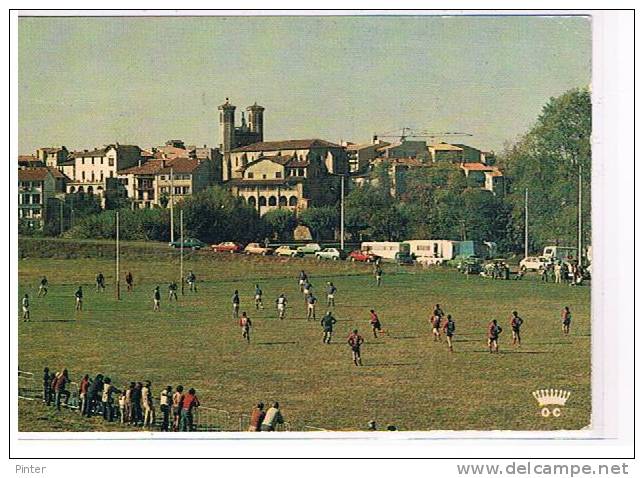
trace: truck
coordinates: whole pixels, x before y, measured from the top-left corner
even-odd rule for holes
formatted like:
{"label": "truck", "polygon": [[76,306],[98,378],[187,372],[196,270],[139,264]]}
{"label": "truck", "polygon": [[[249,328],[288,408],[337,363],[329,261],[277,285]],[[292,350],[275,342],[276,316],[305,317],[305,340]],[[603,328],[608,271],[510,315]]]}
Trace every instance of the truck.
{"label": "truck", "polygon": [[408,240],[403,242],[410,245],[410,253],[418,263],[425,265],[439,264],[445,261],[453,259],[455,257],[456,241],[444,240]]}
{"label": "truck", "polygon": [[410,245],[404,242],[361,242],[361,250],[365,252],[369,252],[378,256],[384,260],[403,264],[407,264],[411,262]]}
{"label": "truck", "polygon": [[573,247],[557,246],[546,246],[543,251],[542,257],[543,257],[549,260],[559,260],[570,261],[577,258],[577,248]]}

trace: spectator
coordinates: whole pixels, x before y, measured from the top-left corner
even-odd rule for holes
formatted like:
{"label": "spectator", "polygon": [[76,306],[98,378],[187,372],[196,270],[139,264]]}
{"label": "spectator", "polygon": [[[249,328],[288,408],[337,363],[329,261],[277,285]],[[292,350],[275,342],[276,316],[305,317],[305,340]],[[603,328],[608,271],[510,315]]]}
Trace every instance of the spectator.
{"label": "spectator", "polygon": [[67,405],[69,399],[70,393],[66,390],[66,386],[69,381],[68,372],[66,368],[56,375],[55,380],[54,388],[55,394],[55,405],[57,410],[60,410],[61,404],[61,397],[64,396],[64,404]]}
{"label": "spectator", "polygon": [[125,423],[127,418],[126,409],[126,404],[127,388],[124,388],[121,392],[119,396],[118,402],[120,415],[120,423],[123,424]]}
{"label": "spectator", "polygon": [[173,431],[179,431],[181,412],[183,405],[184,396],[183,391],[184,389],[182,385],[178,385],[175,392],[172,397],[173,428]]}
{"label": "spectator", "polygon": [[142,390],[143,386],[141,382],[136,382],[131,394],[132,406],[132,423],[134,426],[138,426],[142,425],[143,421],[142,401]]}
{"label": "spectator", "polygon": [[43,402],[50,406],[51,400],[51,383],[54,375],[49,373],[49,368],[45,366],[43,373]]}
{"label": "spectator", "polygon": [[262,431],[275,431],[276,425],[284,423],[283,417],[279,408],[279,403],[275,402],[271,408],[269,408],[262,422]]}
{"label": "spectator", "polygon": [[47,295],[48,291],[48,281],[46,277],[47,276],[43,276],[41,280],[39,285],[39,289],[37,297],[44,297]]}
{"label": "spectator", "polygon": [[188,282],[189,286],[189,290],[192,292],[197,292],[196,281],[196,276],[192,270],[190,270],[186,278],[187,283]]}
{"label": "spectator", "polygon": [[103,389],[103,375],[98,373],[94,380],[91,384],[88,390],[88,397],[87,412],[86,416],[89,417],[98,412],[99,397],[99,393],[102,393]]}
{"label": "spectator", "polygon": [[172,387],[169,385],[160,393],[160,410],[163,416],[163,419],[161,427],[161,431],[168,432],[169,430],[169,418],[171,410]]}
{"label": "spectator", "polygon": [[83,297],[82,286],[79,286],[75,293],[75,298],[76,302],[75,309],[77,311],[82,311],[82,301]]}
{"label": "spectator", "polygon": [[30,312],[29,307],[30,307],[28,294],[25,294],[22,300],[22,317],[23,321],[29,321],[30,319]]}
{"label": "spectator", "polygon": [[200,404],[194,388],[190,388],[188,392],[184,397],[182,406],[181,410],[180,431],[193,431],[193,410],[197,408]]}
{"label": "spectator", "polygon": [[80,412],[82,416],[87,414],[87,410],[88,394],[90,384],[89,375],[85,374],[82,379],[79,385],[79,401],[80,399],[79,408]]}
{"label": "spectator", "polygon": [[144,412],[143,427],[151,428],[155,420],[155,411],[153,405],[153,400],[150,381],[146,381],[141,391],[141,402]]}
{"label": "spectator", "polygon": [[104,292],[105,288],[105,280],[104,275],[100,272],[99,272],[96,277],[96,288],[97,292]]}
{"label": "spectator", "polygon": [[104,420],[112,423],[114,414],[113,405],[114,401],[113,397],[113,393],[120,393],[112,383],[110,378],[106,377],[103,384],[102,401],[102,412]]}
{"label": "spectator", "polygon": [[251,432],[257,432],[261,431],[261,426],[263,421],[265,417],[264,404],[263,402],[259,402],[253,410],[251,414],[250,423],[248,431]]}
{"label": "spectator", "polygon": [[125,279],[127,286],[127,290],[128,292],[132,292],[133,290],[133,277],[132,273],[128,271],[125,277]]}
{"label": "spectator", "polygon": [[131,381],[125,392],[125,419],[129,426],[133,421],[132,393],[135,387],[135,383]]}

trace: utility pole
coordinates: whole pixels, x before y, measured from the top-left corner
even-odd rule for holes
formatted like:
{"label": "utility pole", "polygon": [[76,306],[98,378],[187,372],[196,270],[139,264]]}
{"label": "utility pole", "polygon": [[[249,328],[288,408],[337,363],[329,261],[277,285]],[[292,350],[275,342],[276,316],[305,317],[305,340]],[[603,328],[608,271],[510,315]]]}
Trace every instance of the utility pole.
{"label": "utility pole", "polygon": [[60,203],[60,234],[62,235],[64,231],[64,227],[63,222],[64,220],[63,201],[61,198]]}
{"label": "utility pole", "polygon": [[120,272],[119,265],[120,267],[119,258],[120,253],[119,246],[119,241],[120,237],[119,230],[120,229],[119,222],[119,213],[117,210],[116,215],[116,296],[117,300],[120,300]]}
{"label": "utility pole", "polygon": [[174,181],[173,168],[171,168],[170,171],[170,217],[170,242],[173,243],[174,241]]}
{"label": "utility pole", "polygon": [[582,248],[583,244],[582,243],[582,173],[581,164],[578,159],[577,164],[578,162],[578,245],[577,262],[579,266],[582,266],[582,257],[583,259]]}
{"label": "utility pole", "polygon": [[344,251],[344,237],[345,239],[344,230],[344,198],[345,194],[344,187],[344,174],[341,177],[341,202],[340,206],[341,210],[340,211],[340,249]]}
{"label": "utility pole", "polygon": [[182,296],[185,295],[184,286],[183,258],[184,233],[183,222],[183,208],[180,211],[180,243],[181,241],[180,248],[180,276],[181,290]]}
{"label": "utility pole", "polygon": [[525,259],[528,255],[529,251],[528,250],[528,236],[529,232],[528,227],[528,188],[526,188],[525,191],[525,219],[524,232],[525,236],[524,241],[524,257]]}

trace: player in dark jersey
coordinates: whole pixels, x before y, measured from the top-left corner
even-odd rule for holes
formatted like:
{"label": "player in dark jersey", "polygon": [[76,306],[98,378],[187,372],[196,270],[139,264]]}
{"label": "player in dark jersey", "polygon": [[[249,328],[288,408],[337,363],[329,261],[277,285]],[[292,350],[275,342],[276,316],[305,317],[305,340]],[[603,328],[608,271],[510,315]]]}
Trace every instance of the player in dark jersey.
{"label": "player in dark jersey", "polygon": [[156,311],[160,311],[160,305],[161,295],[159,286],[156,286],[153,293],[154,305],[153,310]]}
{"label": "player in dark jersey", "polygon": [[304,290],[304,286],[308,281],[308,277],[304,270],[301,270],[298,277],[298,282],[300,289],[301,292],[305,291]]}
{"label": "player in dark jersey", "polygon": [[320,323],[323,328],[324,335],[323,336],[323,343],[330,344],[331,339],[334,325],[337,321],[332,315],[330,311],[327,311],[326,315],[321,319]]}
{"label": "player in dark jersey", "polygon": [[128,292],[132,292],[133,288],[133,277],[132,273],[128,271],[125,277],[125,279],[127,286],[127,290]]}
{"label": "player in dark jersey", "polygon": [[348,336],[347,342],[351,348],[352,352],[352,357],[353,361],[356,366],[362,366],[361,355],[361,346],[364,342],[364,338],[358,334],[358,330],[354,329],[352,333]]}
{"label": "player in dark jersey", "polygon": [[264,309],[264,306],[262,298],[263,293],[261,288],[260,288],[258,284],[256,284],[255,291],[255,304],[256,310],[263,309]]}
{"label": "player in dark jersey", "polygon": [[432,334],[434,338],[434,341],[441,341],[441,324],[444,313],[441,308],[440,304],[436,304],[435,308],[430,319],[432,326]]}
{"label": "player in dark jersey", "polygon": [[520,330],[523,323],[523,319],[519,316],[517,311],[513,311],[511,316],[510,323],[512,331],[513,345],[521,346],[521,339]]}
{"label": "player in dark jersey", "polygon": [[572,318],[571,312],[568,306],[565,306],[562,312],[562,318],[561,316],[562,324],[562,330],[565,335],[568,335],[570,331],[570,327]]}
{"label": "player in dark jersey", "polygon": [[377,332],[383,333],[382,332],[382,325],[377,314],[376,313],[372,308],[370,311],[370,323],[373,332],[374,338],[378,338]]}
{"label": "player in dark jersey", "polygon": [[231,300],[232,302],[232,315],[234,319],[238,319],[239,315],[240,299],[239,295],[238,290],[235,290]]}
{"label": "player in dark jersey", "polygon": [[46,277],[47,276],[43,276],[41,280],[39,285],[39,289],[37,297],[44,297],[47,295],[48,291],[48,281]]}
{"label": "player in dark jersey", "polygon": [[502,332],[502,328],[497,324],[497,320],[495,319],[488,324],[488,346],[490,353],[499,353],[499,348],[498,341],[500,333]]}
{"label": "player in dark jersey", "polygon": [[448,314],[447,319],[443,326],[443,330],[445,334],[448,347],[449,351],[453,353],[453,344],[452,342],[456,327],[455,323],[452,318],[452,316]]}

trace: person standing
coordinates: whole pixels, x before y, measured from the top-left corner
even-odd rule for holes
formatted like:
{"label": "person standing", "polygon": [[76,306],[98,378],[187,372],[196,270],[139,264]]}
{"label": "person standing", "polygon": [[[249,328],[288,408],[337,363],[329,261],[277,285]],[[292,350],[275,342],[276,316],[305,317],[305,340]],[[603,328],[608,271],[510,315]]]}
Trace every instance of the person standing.
{"label": "person standing", "polygon": [[441,329],[442,315],[438,314],[436,314],[436,310],[431,318],[432,328],[432,333],[434,341],[441,341]]}
{"label": "person standing", "polygon": [[300,288],[300,292],[303,292],[305,284],[308,282],[308,277],[304,270],[301,270],[298,277],[298,283]]}
{"label": "person standing", "polygon": [[47,295],[48,291],[48,281],[45,275],[41,279],[39,286],[39,289],[37,297],[44,297]]}
{"label": "person standing", "polygon": [[241,318],[239,320],[239,324],[242,330],[242,338],[246,340],[248,344],[250,342],[250,332],[252,325],[251,319],[247,316],[246,312],[242,312]]}
{"label": "person standing", "polygon": [[126,411],[126,398],[127,390],[124,388],[120,393],[118,400],[119,411],[120,417],[120,422],[122,425],[126,423],[127,416]]}
{"label": "person standing", "polygon": [[23,321],[30,321],[30,308],[29,297],[26,293],[22,299],[22,317]]}
{"label": "person standing", "polygon": [[153,300],[154,302],[153,311],[160,311],[160,302],[161,298],[160,287],[156,286],[153,292]]}
{"label": "person standing", "polygon": [[60,411],[61,407],[61,397],[64,396],[64,404],[67,405],[69,399],[70,393],[66,390],[66,386],[69,381],[68,372],[66,368],[56,375],[54,384],[55,400],[55,405],[57,410]]}
{"label": "person standing", "polygon": [[372,330],[374,338],[378,338],[377,332],[378,333],[382,333],[382,326],[378,316],[374,310],[375,309],[371,309],[370,312],[370,323]]}
{"label": "person standing", "polygon": [[180,431],[193,432],[193,426],[194,410],[200,406],[200,403],[197,396],[194,388],[190,388],[187,393],[184,397],[181,412]]}
{"label": "person standing", "polygon": [[178,296],[177,294],[178,286],[175,280],[169,284],[168,288],[169,296],[169,301],[170,303],[173,299],[176,302],[178,302]]}
{"label": "person standing", "polygon": [[328,311],[322,319],[320,323],[323,328],[323,343],[330,344],[333,331],[333,327],[337,321],[332,315],[330,311]]}
{"label": "person standing", "polygon": [[555,279],[554,282],[558,284],[562,282],[562,267],[561,262],[557,262],[554,267],[554,275]]}
{"label": "person standing", "polygon": [[79,409],[82,417],[87,414],[87,410],[88,394],[90,382],[88,374],[85,374],[82,379],[79,385]]}
{"label": "person standing", "polygon": [[53,374],[50,374],[48,366],[43,369],[43,402],[50,406],[51,400],[51,383],[53,378]]}
{"label": "person standing", "polygon": [[448,314],[446,322],[443,326],[443,330],[445,334],[448,347],[449,351],[453,354],[453,338],[456,328],[455,323],[451,315]]}
{"label": "person standing", "polygon": [[133,276],[131,272],[129,271],[128,271],[125,277],[126,284],[127,286],[127,290],[128,292],[132,292],[133,290]]}
{"label": "person standing", "polygon": [[335,295],[337,291],[337,289],[332,282],[327,282],[327,307],[331,307],[335,308]]}
{"label": "person standing", "polygon": [[238,290],[235,290],[231,300],[232,302],[232,315],[233,319],[238,319],[239,317],[240,298],[239,295]]}
{"label": "person standing", "polygon": [[76,311],[82,311],[83,295],[82,286],[79,286],[75,293],[75,299],[76,303],[75,308]]}
{"label": "person standing", "polygon": [[287,305],[287,300],[284,294],[282,292],[276,300],[276,304],[278,312],[278,316],[280,320],[284,319],[285,317],[285,312]]}
{"label": "person standing", "polygon": [[260,402],[252,409],[249,426],[248,432],[260,432],[262,423],[265,417],[266,413],[264,410],[264,402]]}
{"label": "person standing", "polygon": [[383,270],[379,263],[377,263],[375,267],[374,276],[375,274],[376,283],[376,287],[380,287],[382,283],[382,280]]}
{"label": "person standing", "polygon": [[111,377],[106,377],[103,384],[102,400],[103,414],[103,419],[109,422],[113,421],[114,412],[113,407],[113,401],[114,403],[113,394],[116,393],[121,393],[114,386],[111,382]]}
{"label": "person standing", "polygon": [[268,409],[262,422],[261,427],[262,431],[268,431],[270,432],[275,431],[277,425],[285,423],[283,417],[279,408],[279,403],[275,402],[272,407]]}
{"label": "person standing", "polygon": [[132,397],[133,391],[135,387],[135,383],[131,381],[129,385],[125,391],[125,408],[124,412],[126,424],[131,425],[133,422],[133,418]]}
{"label": "person standing", "polygon": [[134,426],[138,426],[142,425],[143,421],[142,398],[142,392],[143,386],[141,382],[136,382],[131,394],[132,408],[132,423]]}
{"label": "person standing", "polygon": [[497,324],[497,320],[493,319],[488,325],[488,346],[490,353],[499,353],[499,348],[498,341],[500,333],[502,332],[502,328]]}
{"label": "person standing", "polygon": [[184,394],[183,393],[184,388],[182,385],[178,385],[172,397],[172,403],[173,425],[173,431],[176,432],[180,430],[180,425],[181,411],[183,407]]}
{"label": "person standing", "polygon": [[162,420],[161,431],[165,432],[169,432],[169,420],[171,409],[172,386],[168,385],[160,394],[160,410],[162,414],[163,419]]}
{"label": "person standing", "polygon": [[196,281],[196,276],[192,270],[190,270],[186,278],[187,283],[188,282],[189,286],[189,290],[196,293],[197,292]]}
{"label": "person standing", "polygon": [[264,307],[264,306],[262,298],[263,293],[261,288],[260,288],[258,284],[256,284],[255,287],[255,306],[256,310],[262,309],[263,311]]}
{"label": "person standing", "polygon": [[105,280],[104,275],[100,272],[99,272],[96,277],[96,291],[99,292],[104,292],[105,288]]}
{"label": "person standing", "polygon": [[143,408],[144,414],[143,423],[143,427],[151,429],[154,423],[155,419],[155,411],[153,403],[153,399],[150,381],[146,381],[141,391],[141,401]]}
{"label": "person standing", "polygon": [[308,304],[308,299],[309,295],[312,295],[312,291],[313,287],[311,283],[307,281],[304,285],[303,291],[305,304]]}
{"label": "person standing", "polygon": [[85,416],[89,418],[91,416],[98,411],[99,395],[103,390],[103,374],[97,374],[95,378],[91,383],[88,389],[87,401],[86,412]]}
{"label": "person standing", "polygon": [[570,331],[570,327],[572,318],[572,315],[570,310],[568,306],[565,306],[562,312],[562,330],[565,335],[568,335]]}
{"label": "person standing", "polygon": [[315,320],[315,306],[317,302],[317,299],[312,293],[307,295],[306,299],[307,305],[307,320]]}
{"label": "person standing", "polygon": [[519,316],[517,311],[513,311],[511,316],[510,323],[512,331],[513,345],[521,346],[521,327],[523,323],[523,319]]}
{"label": "person standing", "polygon": [[358,366],[358,365],[362,366],[361,355],[361,347],[364,342],[364,338],[358,334],[358,329],[354,329],[347,339],[347,342],[351,348],[352,352],[352,358],[354,365]]}

